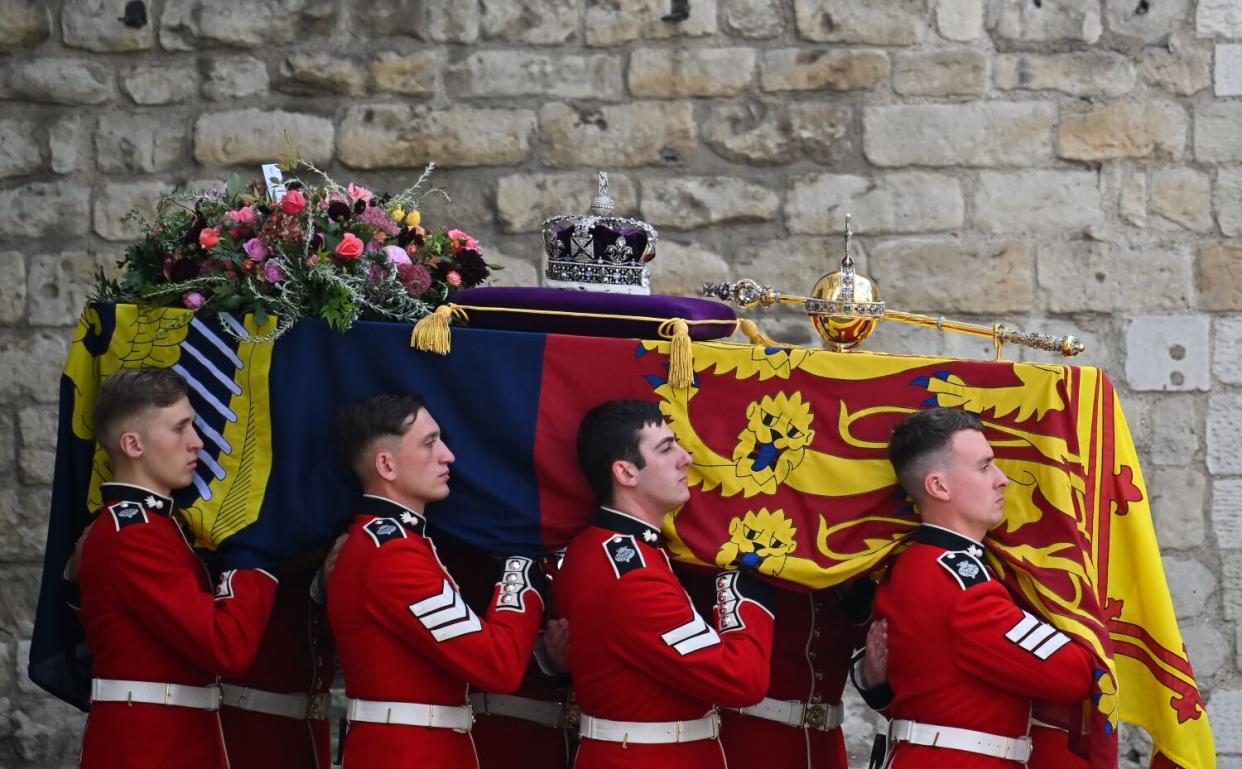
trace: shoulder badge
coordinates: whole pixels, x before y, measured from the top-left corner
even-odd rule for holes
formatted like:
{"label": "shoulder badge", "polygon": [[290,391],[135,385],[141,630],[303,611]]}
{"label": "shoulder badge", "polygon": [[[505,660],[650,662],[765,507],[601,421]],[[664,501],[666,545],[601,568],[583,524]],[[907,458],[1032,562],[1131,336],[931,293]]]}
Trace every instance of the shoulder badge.
{"label": "shoulder badge", "polygon": [[983,562],[969,551],[947,551],[938,558],[938,563],[951,574],[963,590],[967,589],[975,585],[987,582],[991,579]]}
{"label": "shoulder badge", "polygon": [[404,528],[397,520],[390,518],[376,518],[364,525],[363,529],[373,541],[376,547],[380,547],[388,541],[407,538]]}
{"label": "shoulder badge", "polygon": [[640,550],[636,539],[631,535],[615,534],[607,539],[603,544],[610,563],[618,579],[633,570],[645,567],[645,560]]}
{"label": "shoulder badge", "polygon": [[117,532],[129,525],[140,523],[148,523],[149,519],[146,510],[140,503],[133,501],[121,501],[109,506],[108,510],[114,521]]}

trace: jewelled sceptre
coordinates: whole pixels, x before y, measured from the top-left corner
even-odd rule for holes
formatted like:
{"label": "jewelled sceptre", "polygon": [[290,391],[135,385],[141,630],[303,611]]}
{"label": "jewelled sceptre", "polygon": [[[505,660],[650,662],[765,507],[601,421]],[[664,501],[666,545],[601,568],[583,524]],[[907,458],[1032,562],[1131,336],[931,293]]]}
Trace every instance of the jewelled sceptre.
{"label": "jewelled sceptre", "polygon": [[1083,352],[1085,345],[1073,336],[1056,336],[1007,328],[999,322],[991,326],[887,309],[873,280],[856,272],[851,252],[853,236],[851,214],[846,214],[844,237],[845,250],[839,270],[823,276],[815,283],[810,296],[786,294],[748,279],[722,283],[704,283],[704,295],[732,302],[742,309],[767,308],[777,304],[802,306],[817,331],[830,348],[844,352],[858,347],[874,330],[880,320],[891,320],[907,324],[984,337],[992,338],[999,360],[1004,344],[1013,344],[1073,356]]}

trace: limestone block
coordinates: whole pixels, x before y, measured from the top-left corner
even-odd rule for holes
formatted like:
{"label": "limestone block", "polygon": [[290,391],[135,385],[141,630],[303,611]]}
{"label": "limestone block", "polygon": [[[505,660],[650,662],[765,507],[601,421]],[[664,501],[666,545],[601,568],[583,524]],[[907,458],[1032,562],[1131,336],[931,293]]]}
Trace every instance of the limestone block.
{"label": "limestone block", "polygon": [[1221,163],[1242,161],[1242,132],[1237,129],[1242,123],[1242,101],[1215,101],[1196,107],[1195,114],[1194,147],[1195,159],[1205,163]]}
{"label": "limestone block", "polygon": [[[69,326],[75,324],[91,290],[92,278],[99,263],[95,254],[82,251],[65,251],[30,255],[27,282],[28,317],[31,324],[38,326]],[[35,424],[28,417],[24,425],[23,435]],[[54,447],[30,442],[31,447],[48,448]]]}
{"label": "limestone block", "polygon": [[1232,237],[1242,236],[1242,170],[1223,167],[1218,170],[1213,200],[1221,231],[1226,235]]}
{"label": "limestone block", "polygon": [[873,164],[884,166],[926,165],[931,166],[1020,166],[1046,163],[1053,158],[1052,131],[1056,118],[1055,105],[1042,103],[994,102],[960,104],[930,104],[865,107],[863,115],[864,153]]}
{"label": "limestone block", "polygon": [[435,92],[437,56],[428,52],[417,52],[407,55],[392,51],[386,51],[378,54],[369,64],[370,85],[375,91],[405,95],[427,95]]}
{"label": "limestone block", "polygon": [[1193,40],[1188,41],[1175,34],[1168,45],[1150,46],[1143,49],[1139,58],[1139,71],[1144,80],[1153,85],[1180,96],[1192,95],[1208,87],[1212,82],[1211,49],[1195,45]]}
{"label": "limestone block", "polygon": [[477,0],[453,0],[449,2],[425,2],[421,4],[422,18],[417,31],[418,35],[424,39],[434,42],[449,43],[473,43],[478,39],[481,17]]}
{"label": "limestone block", "polygon": [[1119,96],[1133,91],[1136,80],[1135,70],[1129,58],[1115,52],[1093,50],[1074,53],[1048,54],[1019,53],[998,55],[995,60],[994,81],[997,88],[1003,90],[1053,90],[1075,96]]}
{"label": "limestone block", "polygon": [[331,160],[333,153],[334,127],[331,120],[311,115],[280,110],[251,109],[202,114],[196,121],[194,131],[194,157],[203,166],[250,165],[265,163],[281,157],[287,152],[285,141],[286,134],[296,145],[302,158],[321,166]]}
{"label": "limestone block", "polygon": [[1020,172],[981,171],[974,199],[974,215],[976,225],[986,231],[1008,235],[1027,232],[1062,232],[1084,229],[1101,223],[1104,218],[1101,196],[1095,172],[1073,171],[1036,170]]}
{"label": "limestone block", "polygon": [[785,21],[781,3],[776,0],[725,0],[721,12],[725,29],[733,35],[750,39],[769,39],[782,33],[785,28]]}
{"label": "limestone block", "polygon": [[21,445],[27,447],[34,448],[55,449],[57,440],[58,407],[48,405],[36,405],[20,408],[17,414]]}
{"label": "limestone block", "polygon": [[[891,354],[950,357],[971,360],[990,360],[994,358],[994,346],[991,340],[962,334],[938,333],[932,329],[891,322],[881,323],[865,343],[864,349]],[[943,311],[947,316],[959,317],[963,311],[957,308],[956,293],[944,296],[937,312]],[[1006,356],[1010,354],[1011,348],[1006,348]],[[886,285],[881,285],[882,291],[887,291]],[[982,319],[978,322],[987,322],[991,319]],[[884,297],[888,298],[889,294],[885,292]]]}
{"label": "limestone block", "polygon": [[989,26],[999,36],[1010,40],[1031,42],[1056,41],[1094,43],[1100,38],[1103,30],[1098,3],[1084,3],[1079,0],[1043,0],[1038,4],[1025,2],[1019,3],[1002,0],[989,0]]}
{"label": "limestone block", "polygon": [[0,190],[0,232],[5,232],[8,237],[70,237],[86,235],[89,225],[89,190],[78,184],[55,182],[51,183],[34,183]]}
{"label": "limestone block", "polygon": [[1196,7],[1195,27],[1197,36],[1204,37],[1242,38],[1242,7],[1233,0],[1198,0]]}
{"label": "limestone block", "polygon": [[[1041,312],[1024,317],[1006,316],[1005,323],[1007,328],[1015,327],[1025,331],[1036,331],[1056,335],[1070,334],[1085,344],[1084,352],[1067,361],[1047,352],[1014,346],[1006,346],[1003,353],[1006,358],[1041,364],[1056,363],[1095,367],[1119,379],[1122,367],[1123,353],[1117,340],[1119,335],[1115,319],[1104,317],[1075,316],[1071,319],[1044,316]],[[1143,468],[1149,464],[1148,454],[1142,453]],[[994,318],[984,317],[979,322],[991,323]],[[1123,398],[1128,414],[1131,400]],[[1140,445],[1136,436],[1136,445]]]}
{"label": "limestone block", "polygon": [[[1222,689],[1213,690],[1208,699],[1207,704],[1208,717],[1212,725],[1212,731],[1216,750],[1221,754],[1242,753],[1242,690]],[[1224,0],[1214,0],[1220,3]],[[1205,3],[1201,3],[1200,10]]]}
{"label": "limestone block", "polygon": [[1217,44],[1215,48],[1215,96],[1220,97],[1242,95],[1242,45],[1236,44]]}
{"label": "limestone block", "polygon": [[800,37],[813,42],[858,43],[881,45],[914,45],[921,41],[928,25],[925,3],[921,0],[871,0],[861,3],[844,0],[794,0],[796,28]]}
{"label": "limestone block", "polygon": [[1214,349],[1213,372],[1221,383],[1233,385],[1242,385],[1242,316],[1217,316],[1214,320]]}
{"label": "limestone block", "polygon": [[[1219,475],[1242,475],[1242,395],[1227,393],[1213,393],[1209,399],[1207,426],[1207,464],[1209,472]],[[1238,528],[1242,536],[1242,520]]]}
{"label": "limestone block", "polygon": [[1232,549],[1242,548],[1242,479],[1232,478],[1215,478],[1212,487],[1213,498],[1211,512],[1213,529],[1216,535],[1218,547]]}
{"label": "limestone block", "polygon": [[270,80],[266,64],[259,59],[248,57],[231,55],[212,59],[207,66],[207,79],[203,86],[204,95],[208,98],[217,101],[232,101],[268,93]]}
{"label": "limestone block", "polygon": [[13,251],[0,251],[0,264],[4,264],[9,278],[0,282],[0,325],[13,325],[19,323],[26,313],[26,256],[23,252]]}
{"label": "limestone block", "polygon": [[421,167],[431,160],[444,167],[509,165],[518,163],[529,154],[529,137],[535,126],[535,114],[528,110],[452,108],[435,110],[404,105],[382,104],[349,108],[340,126],[339,145],[340,160],[346,165],[355,168],[402,168]]}
{"label": "limestone block", "polygon": [[1209,243],[1200,244],[1199,248],[1197,278],[1198,276],[1199,307],[1205,310],[1242,311],[1242,244],[1235,242]]}
{"label": "limestone block", "polygon": [[982,96],[988,89],[988,63],[984,53],[974,49],[947,49],[920,53],[900,54],[896,56],[893,72],[893,91],[908,96]]}
{"label": "limestone block", "polygon": [[296,53],[287,57],[281,65],[280,75],[285,79],[281,90],[313,96],[328,94],[338,94],[352,96],[363,95],[366,91],[368,76],[364,66],[359,62],[344,56],[320,52]]}
{"label": "limestone block", "polygon": [[480,31],[483,39],[535,45],[560,45],[578,42],[579,14],[580,3],[575,0],[482,0],[481,8]]}
{"label": "limestone block", "polygon": [[642,183],[642,217],[657,227],[676,230],[687,230],[727,223],[769,221],[775,219],[779,211],[780,201],[777,193],[762,185],[732,177],[679,177],[651,178]]}
{"label": "limestone block", "polygon": [[1210,177],[1206,174],[1190,168],[1170,168],[1154,172],[1151,181],[1151,212],[1157,216],[1153,223],[1165,230],[1186,229],[1203,233],[1211,232],[1215,229],[1212,214],[1212,194]]}
{"label": "limestone block", "polygon": [[1202,621],[1181,626],[1182,637],[1188,652],[1188,657],[1194,671],[1197,681],[1203,681],[1210,678],[1225,668],[1230,658],[1228,638],[1210,622]]}
{"label": "limestone block", "polygon": [[577,107],[562,103],[547,104],[539,110],[540,135],[548,149],[547,164],[553,167],[629,167],[677,162],[692,152],[696,145],[693,104],[686,102],[650,102],[595,108]]}
{"label": "limestone block", "polygon": [[162,64],[135,68],[122,73],[120,83],[122,92],[139,105],[159,105],[180,103],[192,100],[197,97],[199,86],[199,73],[197,67]]}
{"label": "limestone block", "polygon": [[520,51],[481,51],[473,53],[445,71],[445,89],[449,93],[466,97],[503,98],[552,95],[557,98],[566,98],[616,101],[624,97],[621,58],[610,55],[564,56]]}
{"label": "limestone block", "polygon": [[[36,687],[34,692],[43,696],[23,698],[14,703],[12,714],[8,720],[13,728],[13,736],[7,742],[22,762],[32,766],[71,766],[77,762],[82,748],[81,734],[87,720],[85,714],[53,697],[42,694],[43,690]],[[19,647],[18,658],[25,660],[23,649]],[[22,690],[20,682],[17,689]]]}
{"label": "limestone block", "polygon": [[91,150],[93,130],[93,120],[77,115],[69,115],[52,122],[48,129],[48,145],[51,157],[51,167],[56,174],[66,174],[81,170],[91,164]]}
{"label": "limestone block", "polygon": [[142,233],[140,226],[135,222],[124,222],[125,216],[132,210],[138,210],[149,222],[154,220],[159,199],[161,195],[172,191],[172,185],[157,181],[104,183],[101,187],[95,203],[94,216],[94,227],[97,234],[107,240],[124,242],[136,240]]}
{"label": "limestone block", "polygon": [[984,10],[983,0],[934,0],[933,4],[938,33],[946,39],[958,42],[967,42],[975,40],[983,34]]}
{"label": "limestone block", "polygon": [[[805,286],[815,277],[835,269],[840,261],[841,237],[799,237],[779,240],[767,239],[738,244],[733,250],[734,264],[732,274],[751,278],[764,285],[781,286]],[[809,330],[811,326],[802,313],[796,324]],[[763,330],[768,328],[769,320],[765,318],[755,318]],[[859,271],[864,271],[865,259],[859,260]]]}
{"label": "limestone block", "polygon": [[1119,193],[1119,213],[1126,222],[1138,227],[1146,227],[1148,220],[1147,202],[1148,188],[1148,180],[1146,172],[1128,168],[1123,170]]}
{"label": "limestone block", "polygon": [[1200,616],[1204,613],[1207,603],[1217,588],[1217,578],[1204,564],[1194,559],[1163,556],[1162,560],[1176,616],[1180,619]]}
{"label": "limestone block", "polygon": [[1134,246],[1101,242],[1080,241],[1067,243],[1049,243],[1041,245],[1037,254],[1037,279],[1040,293],[1047,297],[1048,310],[1055,313],[1080,312],[1155,312],[1184,311],[1193,295],[1192,282],[1193,261],[1191,247],[1183,243],[1162,242]]}
{"label": "limestone block", "polygon": [[34,0],[0,0],[0,52],[36,45],[49,37],[51,30],[51,9],[47,3]]}
{"label": "limestone block", "polygon": [[1211,384],[1209,356],[1210,318],[1206,315],[1156,315],[1131,317],[1125,332],[1127,382],[1132,389],[1142,391],[1175,391],[1208,390]]}
{"label": "limestone block", "polygon": [[1148,490],[1157,540],[1161,549],[1192,549],[1203,545],[1205,534],[1204,506],[1206,493],[1206,481],[1204,475],[1193,467],[1177,468],[1157,467],[1148,475],[1146,486]]}
{"label": "limestone block", "polygon": [[530,287],[540,285],[542,271],[542,267],[517,258],[489,254],[489,262],[494,260],[503,265],[504,270],[493,272],[489,278],[488,285],[511,287]]}
{"label": "limestone block", "polygon": [[[55,450],[51,449],[22,447],[19,451],[18,461],[19,477],[22,483],[30,485],[49,485],[53,482],[55,463]],[[30,555],[37,555],[37,550]]]}
{"label": "limestone block", "polygon": [[[52,329],[31,331],[25,330],[20,331],[0,329],[0,396],[6,403],[13,403],[21,399],[44,403],[56,403],[60,394],[54,383],[58,382],[65,360],[69,336],[64,330]],[[0,591],[0,612],[3,605],[3,591]]]}
{"label": "limestone block", "polygon": [[[507,233],[539,232],[543,221],[552,215],[586,212],[597,187],[595,174],[587,172],[535,174],[520,173],[501,177],[497,183],[496,208],[500,223]],[[614,215],[633,216],[638,213],[638,191],[634,182],[628,175],[609,173],[610,194],[616,205]]]}
{"label": "limestone block", "polygon": [[952,301],[955,309],[969,313],[1023,313],[1030,310],[1032,301],[1033,253],[1029,244],[1019,241],[962,241],[954,238],[932,239],[903,239],[876,243],[870,254],[870,275],[881,284],[883,297],[894,306],[910,311],[946,311],[945,301]]}
{"label": "limestone block", "polygon": [[868,236],[895,233],[923,233],[950,230],[962,226],[965,208],[959,181],[952,177],[918,172],[893,172],[869,177],[825,174],[791,178],[784,216],[791,232],[813,234],[837,234],[842,230],[845,213],[853,213],[855,231]]}
{"label": "limestone block", "polygon": [[[1226,619],[1237,621],[1242,618],[1242,560],[1237,549],[1226,549],[1225,545],[1221,543],[1221,573],[1223,585],[1223,613]],[[1230,480],[1228,488],[1217,488],[1223,482],[1217,479],[1214,483],[1213,492],[1214,496],[1213,515],[1216,515],[1216,506],[1221,500],[1221,494],[1229,495],[1241,508],[1232,514],[1242,520],[1242,502],[1237,495],[1242,494],[1242,481]]]}
{"label": "limestone block", "polygon": [[1062,107],[1061,122],[1057,132],[1060,157],[1073,160],[1094,161],[1130,157],[1167,157],[1175,160],[1182,158],[1188,131],[1187,114],[1178,104],[1143,101],[1123,101],[1097,105],[1085,104],[1067,104]]}
{"label": "limestone block", "polygon": [[100,52],[134,52],[152,48],[155,41],[155,27],[150,21],[137,29],[123,23],[126,0],[65,0],[60,9],[63,42],[66,46]]}
{"label": "limestone block", "polygon": [[96,163],[101,171],[114,172],[148,173],[171,170],[185,165],[189,147],[189,139],[184,119],[174,113],[161,114],[160,120],[149,114],[123,112],[106,114],[100,117],[95,136]]}
{"label": "limestone block", "polygon": [[[160,22],[159,37],[162,48],[171,51],[187,51],[205,47],[258,48],[298,44],[307,39],[328,34],[336,23],[336,4],[328,0],[167,0]],[[453,6],[474,4],[461,2],[444,4]]]}
{"label": "limestone block", "polygon": [[41,57],[34,59],[12,57],[0,61],[0,99],[8,99],[70,105],[95,105],[109,101],[114,95],[113,71],[100,62],[78,59]]}
{"label": "limestone block", "polygon": [[756,56],[753,48],[701,48],[691,49],[643,48],[631,52],[627,79],[630,93],[634,97],[669,98],[696,96],[720,97],[737,95],[748,89],[754,77]]}
{"label": "limestone block", "polygon": [[760,81],[764,91],[844,91],[870,88],[889,77],[889,62],[886,54],[876,51],[863,51],[792,48],[765,50],[760,67]]}
{"label": "limestone block", "polygon": [[1105,13],[1110,31],[1147,42],[1159,42],[1184,25],[1188,19],[1190,4],[1189,0],[1162,0],[1141,5],[1129,0],[1106,0]]}
{"label": "limestone block", "polygon": [[1191,463],[1202,447],[1205,430],[1205,420],[1194,399],[1189,396],[1166,396],[1157,400],[1150,414],[1150,442],[1148,446],[1152,464],[1167,466],[1185,466]]}
{"label": "limestone block", "polygon": [[[47,512],[50,508],[50,488],[22,486],[17,480],[47,484],[49,480],[38,480],[50,477],[54,459],[54,449],[28,449],[22,448],[21,452],[22,466],[17,476],[0,489],[0,559],[9,562],[18,561],[35,562],[41,559],[46,542],[47,525],[46,520]],[[21,658],[20,669],[24,671],[27,658]],[[32,477],[26,469],[27,464],[36,472]]]}
{"label": "limestone block", "polygon": [[681,22],[671,22],[662,20],[670,11],[668,0],[604,0],[587,4],[585,19],[585,37],[587,45],[594,47],[614,46],[628,41],[640,39],[664,39],[678,37],[701,37],[717,34],[718,0],[697,0],[692,5],[689,17]]}
{"label": "limestone block", "polygon": [[845,135],[850,124],[851,113],[848,109],[827,103],[809,102],[770,104],[758,101],[745,101],[713,106],[703,127],[703,141],[719,155],[734,162],[765,165],[790,163],[805,158],[822,163],[829,162],[832,147]]}
{"label": "limestone block", "polygon": [[19,176],[36,172],[42,169],[45,164],[43,151],[36,132],[36,124],[33,120],[0,118],[0,177]]}
{"label": "limestone block", "polygon": [[703,283],[710,281],[720,281],[729,279],[731,270],[724,257],[710,249],[693,243],[685,244],[662,238],[657,247],[657,258],[652,265],[652,292],[657,293],[684,296],[701,296]]}

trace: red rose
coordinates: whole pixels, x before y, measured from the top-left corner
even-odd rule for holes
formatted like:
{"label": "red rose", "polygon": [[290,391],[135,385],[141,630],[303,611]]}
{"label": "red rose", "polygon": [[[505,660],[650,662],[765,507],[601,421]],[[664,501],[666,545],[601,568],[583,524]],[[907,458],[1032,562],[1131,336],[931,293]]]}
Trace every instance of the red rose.
{"label": "red rose", "polygon": [[201,247],[205,250],[209,251],[218,245],[220,238],[219,230],[216,228],[205,228],[200,231],[198,240]]}
{"label": "red rose", "polygon": [[346,233],[343,237],[342,241],[338,244],[335,250],[336,255],[346,259],[357,259],[361,254],[364,247],[363,242],[355,235],[351,233]]}
{"label": "red rose", "polygon": [[286,191],[281,201],[280,206],[283,211],[290,215],[297,215],[305,209],[307,202],[303,193],[297,189]]}

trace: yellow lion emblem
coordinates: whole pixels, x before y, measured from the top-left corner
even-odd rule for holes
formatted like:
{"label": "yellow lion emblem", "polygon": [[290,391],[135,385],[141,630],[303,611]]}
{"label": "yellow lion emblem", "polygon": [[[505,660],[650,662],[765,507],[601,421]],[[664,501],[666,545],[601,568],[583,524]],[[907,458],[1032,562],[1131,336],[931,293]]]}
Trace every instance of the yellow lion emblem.
{"label": "yellow lion emblem", "polygon": [[720,548],[715,558],[716,564],[721,567],[739,566],[745,568],[756,568],[765,574],[778,575],[783,571],[786,559],[797,547],[797,529],[780,508],[769,512],[765,507],[756,511],[747,511],[743,517],[731,519],[728,530],[729,538]]}
{"label": "yellow lion emblem", "polygon": [[748,478],[761,493],[776,493],[777,488],[802,461],[815,433],[811,428],[813,417],[809,404],[803,401],[800,393],[796,392],[789,396],[782,392],[773,397],[766,395],[759,401],[750,403],[746,410],[747,424],[738,436],[732,459],[738,478]]}

